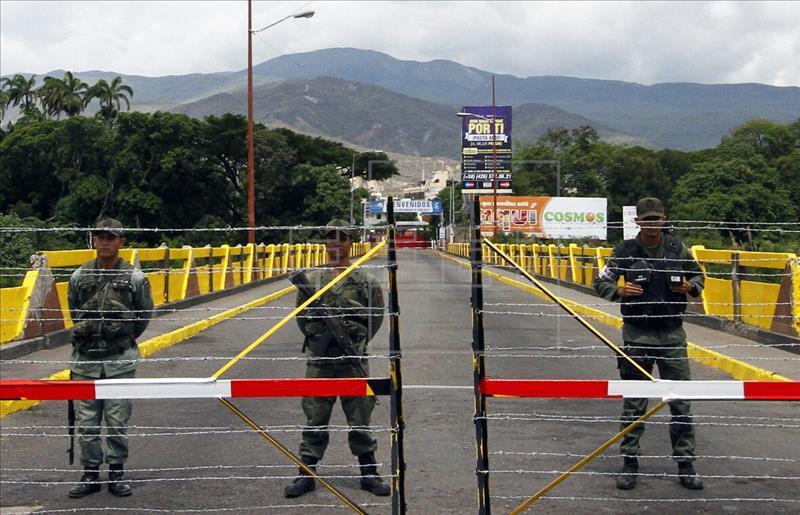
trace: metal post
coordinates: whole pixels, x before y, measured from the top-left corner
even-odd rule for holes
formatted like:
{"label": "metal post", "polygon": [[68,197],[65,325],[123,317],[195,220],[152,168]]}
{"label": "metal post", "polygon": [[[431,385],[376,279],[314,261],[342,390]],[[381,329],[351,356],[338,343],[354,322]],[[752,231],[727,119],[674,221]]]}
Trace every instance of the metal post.
{"label": "metal post", "polygon": [[165,304],[169,302],[169,294],[170,286],[169,288],[171,268],[170,259],[170,248],[167,246],[165,249],[165,256],[163,261],[164,275],[164,294],[163,296]]}
{"label": "metal post", "polygon": [[493,227],[493,239],[497,242],[498,232],[498,222],[499,214],[497,210],[497,144],[496,137],[497,133],[496,122],[496,111],[495,88],[495,78],[493,74],[492,79],[492,119],[491,124],[493,167],[493,211],[494,215],[493,218],[494,222]]}
{"label": "metal post", "polygon": [[556,197],[560,197],[561,185],[561,181],[560,177],[561,173],[560,168],[561,170],[560,164],[560,160],[559,158],[556,162],[557,166],[557,180]]}
{"label": "metal post", "polygon": [[247,146],[248,168],[248,243],[255,243],[255,212],[254,189],[254,132],[253,99],[252,44],[252,0],[248,0],[248,63],[247,86]]}
{"label": "metal post", "polygon": [[352,160],[351,172],[350,191],[350,224],[354,225],[355,222],[354,217],[354,207],[353,203],[354,199],[354,190],[353,186],[355,165],[356,157],[360,154],[354,154]]}
{"label": "metal post", "polygon": [[391,464],[393,473],[392,482],[392,514],[406,514],[405,486],[404,433],[404,422],[402,406],[402,382],[400,340],[399,333],[399,307],[397,281],[396,234],[393,204],[393,197],[389,196],[387,201],[388,235],[389,317],[389,345],[391,392],[391,426],[393,430],[391,434],[392,447],[391,458]]}
{"label": "metal post", "polygon": [[482,274],[482,241],[480,231],[480,209],[478,196],[476,196],[472,205],[471,216],[471,295],[473,336],[472,341],[473,363],[474,401],[474,420],[476,437],[476,472],[478,488],[477,492],[479,513],[483,515],[491,514],[489,490],[488,435],[488,430],[486,416],[486,398],[481,389],[482,382],[485,377],[484,336],[483,315]]}
{"label": "metal post", "polygon": [[733,251],[731,257],[731,262],[732,266],[731,273],[732,286],[733,308],[733,317],[734,323],[738,325],[741,321],[741,285],[740,274],[741,272],[739,262],[739,251]]}

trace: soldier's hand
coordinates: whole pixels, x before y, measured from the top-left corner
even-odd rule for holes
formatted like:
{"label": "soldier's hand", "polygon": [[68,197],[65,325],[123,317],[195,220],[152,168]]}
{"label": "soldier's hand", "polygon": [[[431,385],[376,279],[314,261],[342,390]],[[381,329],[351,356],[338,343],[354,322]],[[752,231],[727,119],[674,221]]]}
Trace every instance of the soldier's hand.
{"label": "soldier's hand", "polygon": [[617,291],[618,296],[622,297],[626,297],[639,296],[643,294],[643,290],[642,287],[634,283],[626,282],[623,286],[619,287]]}
{"label": "soldier's hand", "polygon": [[692,290],[694,285],[689,281],[684,278],[681,284],[676,286],[671,286],[671,290],[676,293],[687,294]]}

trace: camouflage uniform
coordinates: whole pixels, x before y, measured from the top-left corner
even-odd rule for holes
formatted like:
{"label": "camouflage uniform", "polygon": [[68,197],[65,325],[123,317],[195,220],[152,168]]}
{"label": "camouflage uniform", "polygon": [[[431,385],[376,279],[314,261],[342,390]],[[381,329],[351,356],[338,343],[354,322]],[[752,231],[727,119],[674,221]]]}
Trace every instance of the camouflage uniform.
{"label": "camouflage uniform", "polygon": [[[365,271],[356,269],[322,296],[321,302],[341,314],[354,346],[360,355],[366,355],[367,344],[379,329],[383,321],[384,298],[380,285],[374,276]],[[322,320],[314,319],[314,308],[309,308],[296,320],[305,337],[304,348],[311,354],[307,364],[306,378],[336,378],[357,377],[361,375],[357,367],[346,359],[334,359],[344,355]],[[299,453],[302,457],[322,459],[329,441],[329,434],[326,429],[337,397],[305,397],[302,401],[302,407],[307,418],[307,427],[303,434]],[[376,441],[368,432],[351,428],[369,426],[371,414],[376,403],[375,397],[341,397],[342,408],[350,428],[348,439],[351,452],[357,456],[374,452],[377,446]],[[337,272],[332,269],[316,269],[307,274],[309,282],[316,291],[335,278]],[[308,298],[300,292],[297,297],[297,306]],[[362,360],[363,367],[368,372],[367,360]]]}
{"label": "camouflage uniform", "polygon": [[[649,373],[653,371],[654,365],[658,366],[660,379],[669,380],[690,380],[686,335],[682,325],[682,317],[679,312],[672,323],[665,323],[664,319],[670,319],[669,314],[656,317],[625,318],[623,326],[623,351]],[[690,401],[677,400],[669,403],[671,414],[670,434],[674,460],[680,463],[694,461],[695,436],[690,409]],[[630,240],[616,246],[610,259],[594,283],[595,292],[609,301],[619,301],[617,280],[625,274],[625,246],[633,247],[634,241]],[[704,277],[702,271],[685,245],[672,238],[677,249],[674,261],[681,264],[683,276],[693,285],[692,296],[699,296],[704,286]],[[623,406],[621,430],[646,413],[648,399],[626,399]],[[621,444],[621,453],[626,456],[637,456],[641,454],[640,441],[645,429],[645,424],[640,424],[623,438]],[[643,255],[655,268],[659,268],[659,260],[665,260],[665,243],[670,237],[666,235],[655,249],[645,247],[638,236],[635,241]],[[648,380],[643,374],[625,359],[620,357],[618,363],[620,378],[626,380]],[[672,293],[668,295],[680,297],[685,302],[687,296]],[[631,297],[627,302],[636,303],[636,297]],[[668,299],[655,299],[663,302]]]}
{"label": "camouflage uniform", "polygon": [[[116,266],[111,269],[98,268],[97,259],[83,265],[72,274],[68,288],[68,302],[74,326],[72,331],[73,349],[70,366],[71,376],[73,380],[92,380],[110,378],[133,378],[140,355],[135,339],[143,333],[149,323],[153,307],[150,284],[143,271],[119,259]],[[85,468],[101,466],[104,458],[100,434],[101,423],[105,420],[107,430],[105,462],[111,465],[121,465],[126,461],[128,454],[127,426],[131,413],[132,404],[130,400],[81,400],[75,402],[75,414],[81,452],[81,463]]]}

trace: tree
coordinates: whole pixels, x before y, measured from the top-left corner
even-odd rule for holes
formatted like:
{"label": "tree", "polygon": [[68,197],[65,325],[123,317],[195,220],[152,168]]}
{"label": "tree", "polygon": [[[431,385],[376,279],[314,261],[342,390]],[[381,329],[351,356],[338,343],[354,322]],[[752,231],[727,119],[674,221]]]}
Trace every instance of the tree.
{"label": "tree", "polygon": [[123,101],[126,106],[126,110],[130,110],[130,99],[134,94],[132,88],[123,84],[121,76],[116,76],[109,84],[105,79],[101,79],[89,89],[89,94],[87,103],[94,98],[98,99],[100,106],[99,116],[108,122],[115,120],[118,116]]}
{"label": "tree", "polygon": [[0,89],[0,122],[4,118],[7,108],[10,102],[10,98],[8,92],[4,89]]}
{"label": "tree", "polygon": [[36,90],[36,74],[26,79],[22,74],[17,74],[10,78],[3,79],[6,92],[7,92],[10,105],[15,106],[19,106],[23,112],[35,110],[38,96]]}
{"label": "tree", "polygon": [[720,151],[736,154],[741,154],[743,149],[751,150],[769,161],[788,154],[797,146],[797,136],[790,126],[779,124],[769,120],[757,119],[748,122],[736,128],[729,137],[724,137],[720,146]]}
{"label": "tree", "polygon": [[776,170],[768,166],[762,155],[728,158],[723,156],[694,165],[692,171],[681,178],[675,188],[673,194],[671,219],[727,222],[739,227],[719,229],[721,233],[730,239],[732,245],[753,248],[753,236],[747,223],[753,221],[779,223],[797,220],[798,208],[791,200],[789,192],[780,182],[780,177]]}
{"label": "tree", "polygon": [[[389,159],[388,155],[382,152],[366,152],[356,156],[354,175],[361,177],[367,180],[376,180],[381,181],[399,173],[395,163]],[[348,164],[347,168],[353,165]]]}
{"label": "tree", "polygon": [[69,117],[75,116],[81,113],[87,104],[89,96],[89,86],[81,80],[73,75],[71,71],[66,71],[62,80],[50,77],[45,77],[44,84],[38,91],[39,96],[45,113],[50,116],[55,115],[58,119],[63,111]]}

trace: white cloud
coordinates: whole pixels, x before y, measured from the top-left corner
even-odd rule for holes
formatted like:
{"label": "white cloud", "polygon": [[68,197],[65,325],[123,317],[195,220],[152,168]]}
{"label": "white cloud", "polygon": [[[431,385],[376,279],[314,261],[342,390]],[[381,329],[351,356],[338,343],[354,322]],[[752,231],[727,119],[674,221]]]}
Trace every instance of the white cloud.
{"label": "white cloud", "polygon": [[[727,82],[760,82],[778,85],[800,85],[800,2],[282,2],[254,2],[254,28],[260,28],[291,13],[307,9],[318,11],[312,19],[289,20],[254,37],[254,63],[281,55],[333,47],[354,47],[381,51],[402,59],[422,60],[446,59],[498,73],[511,73],[518,76],[557,75],[624,80],[644,83],[686,81],[710,83]],[[48,2],[4,1],[0,3],[0,74],[24,71],[40,73],[59,68],[77,71],[99,69],[146,75],[180,74],[242,69],[246,67],[246,5],[245,1],[203,2]]]}

